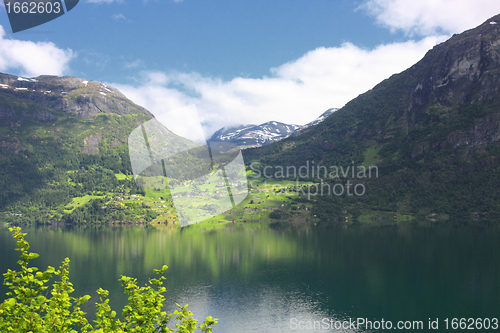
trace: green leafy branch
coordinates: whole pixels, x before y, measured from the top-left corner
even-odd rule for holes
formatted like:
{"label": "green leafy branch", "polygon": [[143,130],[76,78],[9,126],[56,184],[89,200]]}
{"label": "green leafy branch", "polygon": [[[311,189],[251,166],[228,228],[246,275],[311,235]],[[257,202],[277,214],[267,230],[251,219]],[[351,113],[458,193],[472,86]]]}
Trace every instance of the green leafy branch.
{"label": "green leafy branch", "polygon": [[[36,267],[29,267],[29,261],[38,257],[38,254],[29,252],[30,245],[24,238],[26,234],[21,232],[20,227],[8,228],[12,232],[18,248],[16,250],[21,252],[21,258],[18,262],[21,271],[9,270],[4,275],[4,283],[11,291],[7,293],[8,298],[0,304],[0,332],[31,332],[35,333],[76,332],[75,328],[79,328],[82,333],[134,332],[141,333],[191,333],[198,329],[205,333],[211,333],[213,325],[217,324],[217,319],[208,316],[199,327],[191,311],[187,310],[188,305],[182,306],[172,314],[168,314],[162,310],[166,298],[162,295],[167,291],[162,282],[166,279],[163,274],[168,268],[165,264],[161,269],[155,270],[157,277],[149,280],[145,287],[139,287],[136,279],[124,276],[120,278],[129,302],[123,309],[122,314],[123,319],[116,318],[116,312],[109,307],[108,291],[101,288],[97,290],[100,300],[96,305],[96,319],[93,327],[87,320],[81,306],[90,299],[89,295],[77,298],[70,296],[74,290],[73,286],[68,277],[70,260],[66,258],[58,270],[50,266],[43,272]],[[59,276],[58,280],[54,282],[50,291],[50,298],[47,284],[53,275]],[[174,316],[179,323],[175,324],[176,330],[166,327]]]}

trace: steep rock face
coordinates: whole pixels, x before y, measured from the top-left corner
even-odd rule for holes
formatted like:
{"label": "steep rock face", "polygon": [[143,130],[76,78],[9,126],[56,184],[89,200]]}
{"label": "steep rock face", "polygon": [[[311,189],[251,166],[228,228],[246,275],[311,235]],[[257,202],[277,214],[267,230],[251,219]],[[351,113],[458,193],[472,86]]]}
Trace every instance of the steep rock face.
{"label": "steep rock face", "polygon": [[[129,179],[119,179],[113,175],[120,173],[127,174],[133,172],[132,162],[149,168],[149,152],[159,159],[176,152],[188,150],[197,145],[189,140],[176,136],[157,121],[148,111],[128,100],[117,90],[104,84],[79,78],[44,76],[30,79],[0,73],[0,217],[4,217],[3,210],[22,212],[22,222],[53,222],[61,219],[72,197],[84,196],[95,191],[110,192],[122,181],[124,188],[139,190]],[[147,129],[149,147],[145,147],[142,128]],[[149,217],[141,212],[137,217],[137,222]],[[181,155],[179,163],[187,163]],[[123,187],[116,187],[121,194]],[[131,152],[130,147],[137,149]],[[164,158],[166,167],[168,161]]]}
{"label": "steep rock face", "polygon": [[413,125],[421,118],[418,113],[427,106],[432,105],[451,109],[458,108],[467,103],[471,104],[478,103],[493,103],[497,105],[500,91],[499,81],[500,61],[500,25],[491,23],[500,18],[497,16],[487,21],[479,27],[454,36],[446,42],[436,46],[428,52],[423,60],[408,70],[409,79],[417,82],[410,93],[411,98],[407,110],[412,114],[411,121]]}
{"label": "steep rock face", "polygon": [[470,113],[482,108],[476,117],[468,117],[473,122],[466,124],[469,129],[462,128],[449,134],[447,138],[443,138],[430,144],[421,144],[412,151],[411,157],[415,158],[434,147],[444,148],[450,146],[456,148],[462,146],[473,148],[490,144],[497,142],[500,138],[500,28],[499,24],[494,24],[500,17],[496,16],[477,28],[467,31],[462,34],[453,36],[450,40],[431,49],[423,60],[408,70],[409,79],[416,83],[409,94],[410,98],[406,112],[399,123],[406,123],[407,131],[414,129],[421,123],[427,124],[433,122],[449,123],[458,117],[464,117],[464,113]]}
{"label": "steep rock face", "polygon": [[350,102],[337,114],[344,119],[358,119],[355,124],[341,128],[334,127],[333,121],[340,121],[334,117],[327,119],[324,125],[339,132],[341,136],[347,135],[359,143],[368,144],[395,144],[394,139],[399,137],[401,143],[410,148],[411,153],[406,157],[417,158],[430,149],[440,149],[452,147],[467,146],[473,148],[494,143],[499,140],[498,131],[500,124],[500,24],[491,24],[500,21],[499,14],[476,28],[454,36],[447,41],[436,46],[428,52],[423,59],[409,69],[382,82],[373,89]]}
{"label": "steep rock face", "polygon": [[500,140],[500,113],[495,113],[484,118],[476,122],[472,128],[467,132],[456,132],[449,135],[447,141],[452,147],[468,146],[472,148],[480,146],[485,146],[496,142]]}
{"label": "steep rock face", "polygon": [[70,77],[40,76],[36,78],[26,78],[0,73],[0,120],[11,126],[17,126],[32,119],[46,121],[58,119],[53,110],[71,114],[81,118],[93,118],[102,113],[111,113],[120,115],[129,114],[143,114],[147,116],[153,116],[147,110],[133,103],[117,90],[99,82]]}
{"label": "steep rock face", "polygon": [[[248,164],[258,160],[263,165],[290,165],[301,166],[314,161],[316,166],[363,165],[378,165],[380,178],[361,180],[367,188],[367,196],[356,198],[356,204],[353,209],[359,204],[372,209],[399,210],[406,206],[412,213],[429,211],[458,214],[476,211],[500,213],[500,192],[497,187],[500,176],[500,90],[500,15],[496,15],[476,28],[454,36],[447,41],[435,46],[417,63],[408,69],[381,82],[371,90],[355,98],[320,124],[298,135],[261,148],[245,150],[245,157]],[[318,198],[329,210],[334,204],[331,198]],[[343,204],[352,204],[347,200]]]}
{"label": "steep rock face", "polygon": [[8,124],[12,125],[17,124],[21,124],[32,119],[43,120],[41,121],[46,121],[54,119],[57,119],[57,117],[49,111],[42,109],[37,109],[31,112],[24,110],[18,110],[12,107],[7,106],[5,107],[0,106],[0,121],[4,124]]}
{"label": "steep rock face", "polygon": [[21,151],[23,151],[27,148],[21,146],[19,139],[17,137],[13,137],[9,135],[0,135],[0,150],[5,150],[13,154],[17,154]]}
{"label": "steep rock face", "polygon": [[120,115],[130,113],[126,105],[109,97],[94,95],[92,96],[83,96],[73,99],[63,99],[59,110],[69,113],[74,113],[78,116],[84,118],[92,118],[101,113],[115,113]]}
{"label": "steep rock face", "polygon": [[36,78],[27,78],[0,73],[0,154],[20,155],[41,153],[34,146],[47,144],[49,149],[61,149],[74,155],[76,151],[86,154],[98,154],[101,140],[106,147],[115,147],[123,144],[132,129],[147,120],[152,118],[152,114],[145,109],[133,103],[117,90],[99,82],[70,77],[40,76]]}

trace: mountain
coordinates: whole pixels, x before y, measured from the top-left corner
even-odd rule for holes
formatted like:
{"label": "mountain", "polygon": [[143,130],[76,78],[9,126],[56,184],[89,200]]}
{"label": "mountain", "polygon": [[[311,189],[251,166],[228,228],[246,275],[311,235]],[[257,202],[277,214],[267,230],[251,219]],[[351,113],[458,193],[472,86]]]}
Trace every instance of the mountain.
{"label": "mountain", "polygon": [[229,142],[241,146],[259,146],[269,144],[287,137],[293,134],[300,126],[286,124],[279,122],[271,121],[260,125],[242,125],[231,127],[224,127],[214,133],[209,141],[212,142]]}
{"label": "mountain", "polygon": [[[85,119],[95,118],[98,114],[109,113],[120,115],[132,114],[152,117],[151,113],[145,109],[133,103],[117,90],[99,82],[71,77],[41,76],[34,78],[26,78],[0,73],[0,90],[3,103],[0,112],[0,118],[3,126],[14,127],[23,125],[26,121],[33,120],[45,121],[58,119],[57,112],[68,114]],[[20,100],[24,102],[16,103],[12,100]]]}
{"label": "mountain", "polygon": [[224,127],[214,133],[209,141],[212,142],[228,142],[243,147],[252,147],[266,145],[281,140],[290,136],[295,135],[312,126],[317,125],[338,109],[333,108],[326,111],[313,121],[305,125],[299,126],[300,125],[285,124],[280,122],[272,121],[267,122],[260,125],[243,125],[228,127]]}
{"label": "mountain", "polygon": [[[331,185],[350,180],[352,184],[361,184],[366,191],[361,195],[319,195],[313,198],[317,203],[317,215],[325,219],[340,215],[346,210],[356,215],[369,215],[371,211],[382,211],[424,215],[435,214],[452,214],[456,215],[487,214],[491,216],[500,214],[500,101],[500,23],[500,14],[475,28],[456,35],[429,50],[424,58],[410,68],[383,81],[372,89],[352,100],[321,123],[308,130],[270,145],[244,151],[246,163],[259,162],[261,167],[272,166],[276,170],[293,166],[325,167],[330,171],[343,166],[344,170],[351,169],[337,178],[323,177]],[[357,177],[361,167],[377,166],[377,176]],[[317,171],[315,177],[310,173],[308,178],[319,181]],[[351,174],[353,166],[356,173]]]}
{"label": "mountain", "polygon": [[329,116],[340,109],[336,108],[331,108],[329,109],[323,113],[317,118],[311,122],[301,126],[291,135],[296,135],[305,130],[320,123],[326,119]]}
{"label": "mountain", "polygon": [[[431,217],[453,215],[499,217],[500,211],[500,24],[499,14],[476,28],[457,35],[429,50],[423,59],[408,69],[381,82],[371,90],[357,97],[316,125],[305,127],[297,134],[258,148],[244,149],[243,156],[249,170],[262,175],[251,182],[251,194],[244,205],[224,214],[223,220],[252,220],[319,217],[320,221],[344,221],[345,216],[365,218],[411,215]],[[138,188],[133,176],[127,143],[130,133],[153,118],[149,112],[128,100],[118,91],[101,83],[77,78],[44,76],[29,79],[0,73],[0,221],[44,223],[58,221],[71,223],[144,222],[174,218],[176,213],[164,179],[144,178],[148,189]],[[204,169],[203,164],[193,167],[197,152],[193,149],[195,155],[181,154],[165,160],[164,168],[174,165],[179,172],[178,179],[169,180],[169,187],[190,176],[190,169]],[[163,129],[175,141],[173,146],[155,145],[148,155],[174,151],[177,144],[190,148],[195,145]],[[299,132],[278,122],[267,124],[267,135]],[[219,166],[228,164],[233,156],[223,153],[212,158]],[[191,181],[192,191],[205,194],[209,189]],[[224,184],[210,183],[210,190],[217,192]],[[285,187],[273,188],[273,180],[289,180],[281,183]],[[241,127],[231,130],[239,135],[249,128]],[[296,177],[309,182],[299,185]],[[280,194],[288,197],[275,199]]]}
{"label": "mountain", "polygon": [[[137,186],[133,178],[127,141],[130,133],[141,124],[154,119],[150,112],[130,101],[116,89],[99,82],[70,77],[41,76],[34,78],[27,78],[0,73],[0,213],[0,220],[30,222],[62,221],[71,222],[136,221],[153,219],[157,214],[145,208],[150,203],[144,202],[144,207],[138,204],[123,205],[110,198],[127,194],[144,193],[143,189]],[[172,146],[194,147],[193,143],[177,136],[163,128],[163,134],[168,135]],[[165,145],[162,149],[173,150]],[[89,201],[95,204],[85,206]]]}

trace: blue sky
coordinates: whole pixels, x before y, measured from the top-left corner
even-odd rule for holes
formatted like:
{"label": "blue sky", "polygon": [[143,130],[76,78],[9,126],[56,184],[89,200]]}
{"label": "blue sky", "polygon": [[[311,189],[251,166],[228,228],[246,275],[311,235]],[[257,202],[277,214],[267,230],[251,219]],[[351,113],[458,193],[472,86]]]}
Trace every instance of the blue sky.
{"label": "blue sky", "polygon": [[[318,0],[307,1],[281,0],[266,1],[230,0],[226,1],[188,0],[175,2],[171,0],[147,1],[134,0],[89,2],[82,0],[75,9],[64,16],[38,27],[8,36],[19,40],[50,41],[63,49],[69,48],[77,53],[78,57],[72,61],[70,75],[80,76],[101,81],[125,82],[139,70],[198,72],[205,76],[213,76],[229,79],[239,76],[250,77],[260,77],[270,74],[269,69],[298,58],[307,52],[321,46],[326,47],[338,46],[345,42],[350,42],[361,47],[370,48],[382,43],[405,39],[404,32],[392,33],[386,28],[376,25],[374,18],[368,16],[361,10],[356,10],[361,2]],[[9,32],[8,19],[3,9],[0,24]]]}
{"label": "blue sky", "polygon": [[81,0],[73,10],[59,18],[40,26],[13,35],[4,8],[0,8],[0,23],[4,31],[0,41],[0,71],[18,75],[35,76],[42,74],[67,75],[105,82],[118,88],[134,101],[157,114],[188,105],[196,105],[207,134],[223,126],[241,123],[259,123],[271,120],[300,124],[310,121],[330,107],[339,107],[392,74],[402,71],[420,59],[428,49],[452,35],[474,27],[500,12],[500,0],[422,0],[415,2],[404,0],[253,0],[147,0]]}

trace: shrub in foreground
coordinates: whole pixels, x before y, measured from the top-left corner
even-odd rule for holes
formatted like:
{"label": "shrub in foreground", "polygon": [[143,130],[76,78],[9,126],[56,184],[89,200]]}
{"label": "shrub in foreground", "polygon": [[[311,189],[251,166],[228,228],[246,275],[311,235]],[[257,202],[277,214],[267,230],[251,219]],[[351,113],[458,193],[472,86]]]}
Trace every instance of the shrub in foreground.
{"label": "shrub in foreground", "polygon": [[[197,320],[193,318],[193,314],[184,306],[176,305],[180,308],[170,315],[162,311],[166,289],[163,287],[164,273],[168,266],[164,265],[160,270],[155,270],[157,277],[149,280],[145,287],[138,287],[136,279],[124,276],[120,280],[129,302],[122,311],[122,318],[117,318],[117,313],[110,308],[108,296],[109,292],[100,288],[96,291],[101,299],[96,304],[96,318],[93,325],[87,320],[80,306],[90,299],[88,295],[77,298],[70,296],[74,290],[73,286],[68,277],[70,260],[66,258],[57,270],[50,266],[44,271],[40,271],[37,267],[29,267],[29,261],[38,257],[38,254],[29,252],[29,243],[24,239],[25,233],[21,233],[21,228],[9,228],[17,242],[17,251],[21,251],[21,258],[18,262],[21,271],[8,270],[4,275],[4,283],[12,290],[7,293],[8,298],[0,304],[0,332],[24,332],[43,333],[76,332],[77,328],[81,332],[112,333],[128,332],[147,333],[153,332],[182,333],[190,333],[198,329],[205,333],[211,333],[213,325],[217,324],[217,319],[208,316],[201,325],[197,326]],[[171,329],[166,326],[174,316],[179,322],[175,324],[176,330]],[[54,282],[50,291],[47,285],[53,275],[59,276],[58,280]]]}

